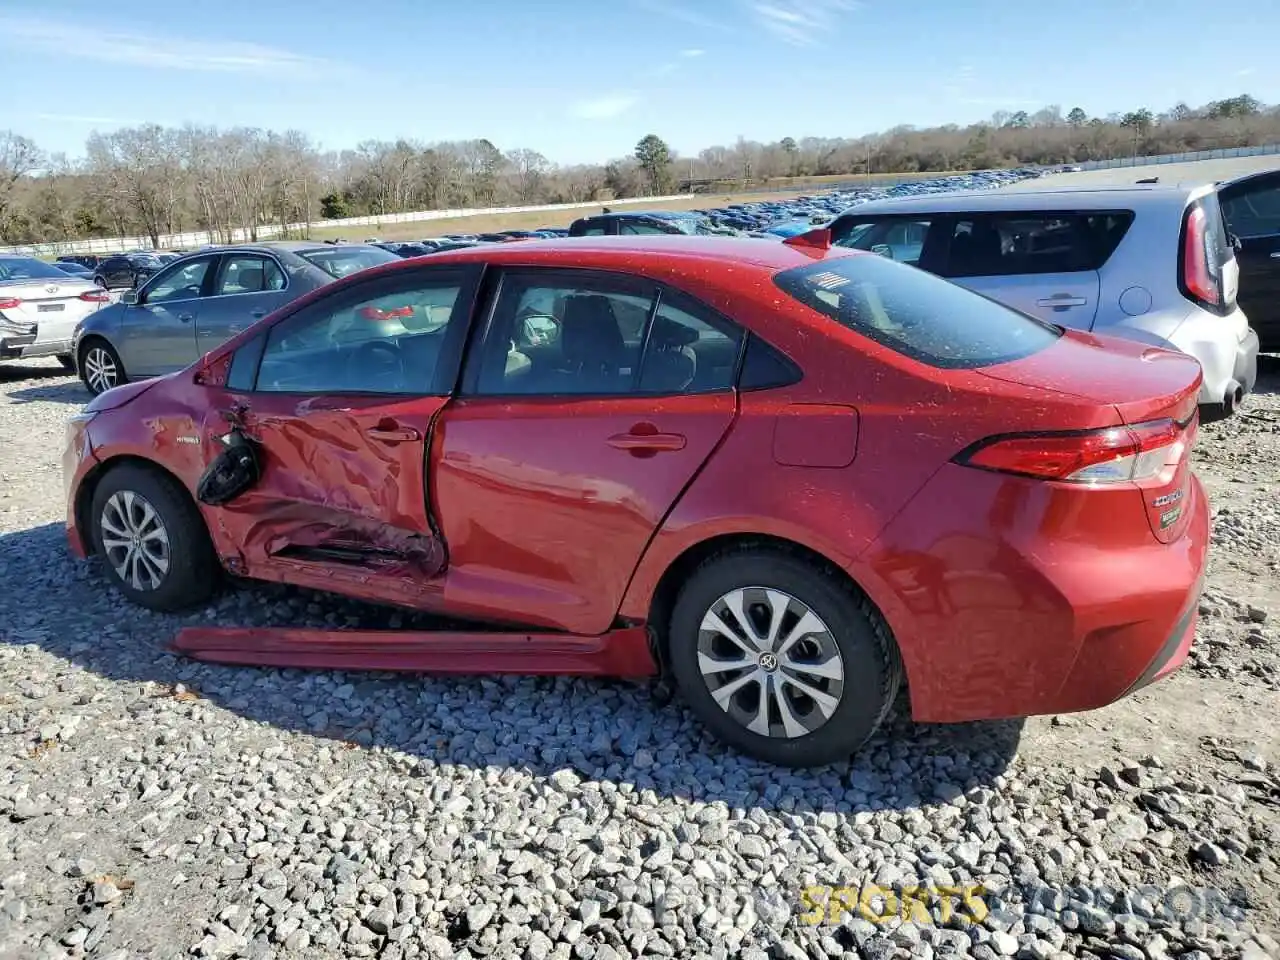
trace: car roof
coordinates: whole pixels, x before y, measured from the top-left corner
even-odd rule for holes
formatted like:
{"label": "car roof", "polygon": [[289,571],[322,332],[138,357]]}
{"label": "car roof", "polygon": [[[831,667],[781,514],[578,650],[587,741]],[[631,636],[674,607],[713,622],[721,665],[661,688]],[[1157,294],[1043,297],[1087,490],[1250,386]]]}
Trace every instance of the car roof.
{"label": "car roof", "polygon": [[1140,206],[1170,202],[1184,204],[1195,194],[1212,190],[1212,185],[1203,182],[1180,185],[1160,184],[1147,185],[1127,184],[1093,187],[1070,187],[985,191],[958,191],[869,201],[852,206],[843,211],[841,216],[856,216],[861,214],[908,213],[946,213],[1048,210],[1088,208],[1109,208],[1117,205]]}
{"label": "car roof", "polygon": [[[566,267],[611,268],[647,275],[649,265],[661,272],[673,268],[681,272],[713,263],[757,266],[769,273],[812,264],[829,256],[858,255],[855,251],[839,248],[800,247],[764,238],[665,235],[661,236],[599,236],[546,239],[535,242],[485,245],[430,254],[431,262],[484,262],[509,265],[553,265]],[[412,263],[415,257],[401,262]]]}
{"label": "car roof", "polygon": [[1259,170],[1237,175],[1237,176],[1218,181],[1216,185],[1220,189],[1229,186],[1233,186],[1252,181],[1256,179],[1263,179],[1274,178],[1280,175],[1280,168],[1268,168],[1270,169]]}
{"label": "car roof", "polygon": [[241,249],[259,248],[265,250],[271,250],[297,253],[318,250],[338,250],[373,247],[373,244],[363,243],[345,243],[333,244],[322,241],[290,240],[272,240],[246,244],[229,244],[228,248]]}

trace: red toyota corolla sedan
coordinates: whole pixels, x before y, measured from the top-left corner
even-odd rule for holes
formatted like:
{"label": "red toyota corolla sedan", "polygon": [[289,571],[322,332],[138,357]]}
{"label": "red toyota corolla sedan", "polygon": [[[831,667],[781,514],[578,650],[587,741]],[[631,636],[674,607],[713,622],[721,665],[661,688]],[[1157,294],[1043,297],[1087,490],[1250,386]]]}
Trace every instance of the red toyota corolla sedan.
{"label": "red toyota corolla sedan", "polygon": [[699,717],[725,742],[767,761],[802,767],[847,758],[876,728],[905,682],[914,718],[934,723],[1094,709],[1168,674],[1183,661],[1192,640],[1209,533],[1206,496],[1190,468],[1200,370],[1189,356],[1053,327],[904,264],[803,239],[570,238],[474,248],[372,268],[289,304],[182,372],[106,391],[70,422],[66,465],[69,540],[76,555],[98,554],[112,583],[135,603],[167,611],[207,601],[222,571],[444,614],[490,627],[438,635],[258,631],[191,642],[187,652],[231,662],[416,669],[670,676]]}

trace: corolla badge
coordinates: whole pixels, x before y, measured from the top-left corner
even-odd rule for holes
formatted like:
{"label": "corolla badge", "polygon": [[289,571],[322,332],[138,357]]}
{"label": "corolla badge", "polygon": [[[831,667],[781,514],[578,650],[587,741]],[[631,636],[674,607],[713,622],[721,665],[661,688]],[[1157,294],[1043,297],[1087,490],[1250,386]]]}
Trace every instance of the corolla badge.
{"label": "corolla badge", "polygon": [[1163,495],[1152,500],[1152,506],[1158,508],[1179,502],[1183,497],[1183,491],[1179,489],[1165,495]]}

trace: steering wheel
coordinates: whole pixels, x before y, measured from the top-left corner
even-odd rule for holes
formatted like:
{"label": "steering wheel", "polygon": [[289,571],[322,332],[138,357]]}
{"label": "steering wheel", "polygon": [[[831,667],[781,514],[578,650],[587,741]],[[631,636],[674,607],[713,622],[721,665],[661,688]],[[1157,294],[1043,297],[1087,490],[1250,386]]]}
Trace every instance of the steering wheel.
{"label": "steering wheel", "polygon": [[346,369],[349,379],[355,382],[405,384],[406,374],[402,353],[395,343],[385,340],[371,340],[362,344],[350,354]]}

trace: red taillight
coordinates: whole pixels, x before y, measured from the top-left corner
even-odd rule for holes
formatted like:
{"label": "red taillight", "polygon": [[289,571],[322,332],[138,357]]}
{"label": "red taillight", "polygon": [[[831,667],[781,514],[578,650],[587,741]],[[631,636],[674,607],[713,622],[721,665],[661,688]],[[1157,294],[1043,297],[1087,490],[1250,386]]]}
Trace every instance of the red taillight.
{"label": "red taillight", "polygon": [[1080,432],[1031,434],[991,438],[957,456],[957,462],[977,468],[1031,478],[1086,484],[1101,484],[1154,479],[1167,472],[1170,476],[1187,453],[1194,432],[1172,420],[1159,420],[1140,424]]}
{"label": "red taillight", "polygon": [[1214,306],[1220,305],[1222,299],[1221,283],[1211,274],[1206,239],[1207,223],[1205,209],[1201,206],[1195,206],[1188,212],[1183,246],[1183,281],[1188,293],[1195,299]]}
{"label": "red taillight", "polygon": [[0,310],[15,309],[21,306],[22,300],[15,298],[0,298]]}
{"label": "red taillight", "polygon": [[88,302],[101,303],[110,302],[110,296],[106,291],[98,290],[83,291],[79,296],[80,300]]}
{"label": "red taillight", "polygon": [[382,321],[410,317],[414,315],[414,308],[410,306],[397,307],[387,310],[370,306],[364,306],[358,312],[362,318],[375,321]]}

